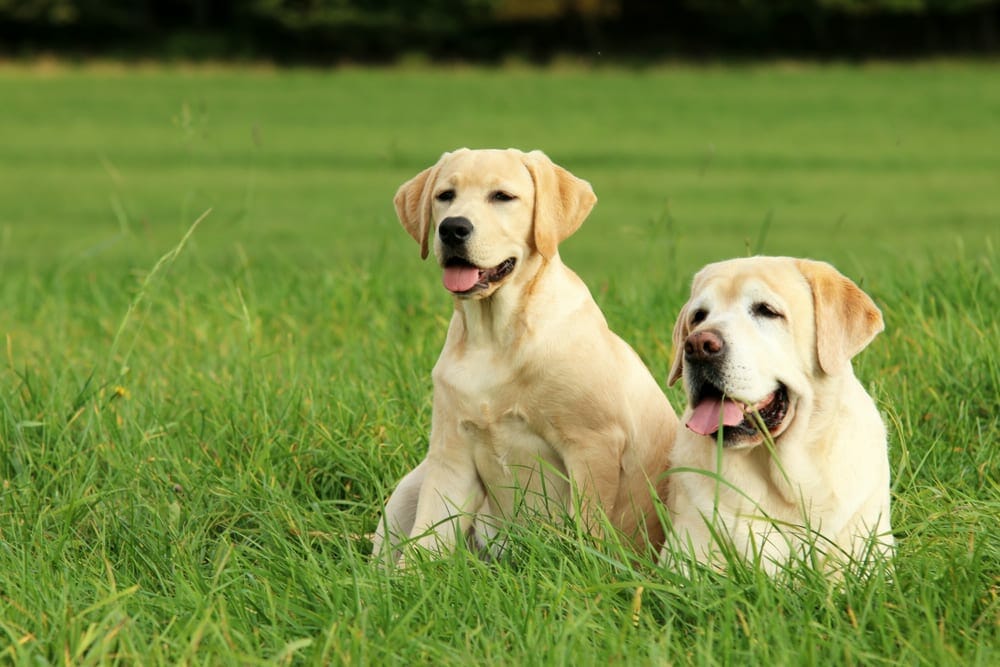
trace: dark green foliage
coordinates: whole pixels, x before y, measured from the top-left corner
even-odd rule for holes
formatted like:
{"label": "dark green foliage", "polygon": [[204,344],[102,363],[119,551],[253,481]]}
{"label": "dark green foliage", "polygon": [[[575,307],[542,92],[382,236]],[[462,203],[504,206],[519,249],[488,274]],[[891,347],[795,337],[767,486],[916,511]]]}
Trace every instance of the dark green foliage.
{"label": "dark green foliage", "polygon": [[947,53],[995,53],[1000,46],[1000,0],[685,0],[665,3],[640,0],[535,3],[513,0],[145,0],[0,0],[0,51],[21,56],[53,51],[76,55],[135,55],[175,58],[244,58],[305,62],[354,61],[383,62],[411,56],[495,62],[510,57],[543,60],[570,53],[596,62],[647,60],[678,56],[699,57],[794,55],[816,57],[855,57]]}

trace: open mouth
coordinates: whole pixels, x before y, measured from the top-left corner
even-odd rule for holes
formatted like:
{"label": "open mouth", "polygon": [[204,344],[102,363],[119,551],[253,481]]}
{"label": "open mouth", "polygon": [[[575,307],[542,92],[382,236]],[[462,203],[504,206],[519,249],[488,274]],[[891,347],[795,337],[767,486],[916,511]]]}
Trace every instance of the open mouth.
{"label": "open mouth", "polygon": [[790,402],[787,388],[780,383],[775,391],[753,404],[735,400],[726,396],[723,391],[706,382],[697,392],[692,413],[686,424],[687,428],[701,435],[715,437],[722,427],[724,444],[731,446],[749,440],[754,440],[761,437],[759,426],[760,422],[772,437],[777,438],[784,430],[790,408]]}
{"label": "open mouth", "polygon": [[490,285],[501,281],[513,271],[516,261],[513,257],[506,259],[495,267],[484,269],[478,267],[461,258],[449,258],[444,264],[443,285],[454,294],[465,296],[487,289]]}

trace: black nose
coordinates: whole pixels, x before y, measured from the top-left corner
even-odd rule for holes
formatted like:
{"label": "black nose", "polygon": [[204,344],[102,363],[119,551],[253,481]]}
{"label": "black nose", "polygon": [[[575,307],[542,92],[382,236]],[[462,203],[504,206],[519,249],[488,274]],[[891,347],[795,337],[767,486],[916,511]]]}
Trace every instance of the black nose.
{"label": "black nose", "polygon": [[687,338],[684,343],[685,358],[690,361],[708,361],[713,360],[722,355],[725,349],[725,344],[721,336],[717,332],[710,330],[703,330],[691,334]]}
{"label": "black nose", "polygon": [[457,216],[443,219],[439,226],[438,233],[441,240],[444,245],[451,247],[460,245],[466,242],[471,235],[474,229],[473,225],[467,218]]}

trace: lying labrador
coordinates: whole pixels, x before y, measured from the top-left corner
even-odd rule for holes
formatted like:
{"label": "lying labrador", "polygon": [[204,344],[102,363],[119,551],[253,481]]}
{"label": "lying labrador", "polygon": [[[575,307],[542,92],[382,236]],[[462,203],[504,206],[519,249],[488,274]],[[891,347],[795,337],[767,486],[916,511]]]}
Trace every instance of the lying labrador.
{"label": "lying labrador", "polygon": [[700,561],[721,565],[723,544],[739,556],[759,560],[766,570],[775,574],[792,556],[805,554],[809,546],[841,562],[865,558],[869,549],[891,553],[889,469],[885,428],[875,404],[854,375],[850,361],[884,328],[880,311],[863,291],[827,263],[782,257],[753,257],[710,264],[695,276],[690,297],[677,319],[673,334],[675,353],[669,380],[671,385],[683,375],[688,405],[672,456],[673,473],[668,502],[676,540],[672,548],[690,552]]}
{"label": "lying labrador", "polygon": [[401,186],[394,200],[399,219],[427,257],[431,247],[441,269],[443,286],[454,297],[454,310],[443,349],[434,370],[433,410],[428,453],[421,463],[401,480],[387,503],[374,540],[374,556],[389,564],[399,561],[405,543],[441,554],[467,539],[480,549],[489,543],[494,554],[503,545],[497,530],[525,508],[525,516],[572,517],[599,535],[602,513],[623,536],[639,547],[659,548],[664,533],[652,499],[665,491],[664,476],[678,421],[664,394],[636,353],[611,331],[583,281],[561,262],[557,246],[579,227],[597,200],[589,184],[553,163],[541,151],[457,149]]}

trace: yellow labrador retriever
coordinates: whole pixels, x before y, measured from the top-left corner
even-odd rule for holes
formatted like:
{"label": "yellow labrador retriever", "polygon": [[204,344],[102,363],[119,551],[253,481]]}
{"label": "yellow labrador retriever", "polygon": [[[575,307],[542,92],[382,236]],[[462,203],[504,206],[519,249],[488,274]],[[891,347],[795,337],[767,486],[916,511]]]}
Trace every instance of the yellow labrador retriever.
{"label": "yellow labrador retriever", "polygon": [[675,354],[669,380],[671,385],[683,376],[688,403],[672,456],[673,471],[668,503],[674,529],[675,547],[703,561],[721,565],[721,543],[734,550],[737,556],[759,560],[765,569],[774,574],[794,555],[804,553],[809,545],[842,563],[866,557],[869,548],[890,554],[893,542],[890,526],[890,479],[885,428],[875,404],[855,376],[850,362],[884,327],[880,311],[862,290],[827,263],[782,257],[753,257],[710,264],[694,277],[690,298],[677,319],[673,334]]}
{"label": "yellow labrador retriever", "polygon": [[504,543],[497,529],[523,509],[554,519],[571,515],[596,534],[600,531],[598,508],[623,535],[637,546],[658,549],[664,533],[654,509],[654,496],[665,492],[664,474],[678,421],[664,394],[636,353],[611,331],[583,281],[561,262],[557,246],[579,227],[597,200],[589,184],[556,165],[540,151],[459,149],[402,185],[393,199],[399,219],[426,257],[431,249],[442,272],[443,287],[454,297],[454,310],[443,349],[433,372],[434,387],[432,420],[427,457],[400,481],[387,503],[375,536],[373,556],[388,564],[398,561],[408,543],[435,553],[448,552],[461,540],[497,554]]}

